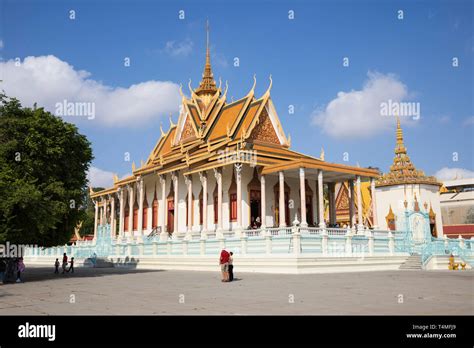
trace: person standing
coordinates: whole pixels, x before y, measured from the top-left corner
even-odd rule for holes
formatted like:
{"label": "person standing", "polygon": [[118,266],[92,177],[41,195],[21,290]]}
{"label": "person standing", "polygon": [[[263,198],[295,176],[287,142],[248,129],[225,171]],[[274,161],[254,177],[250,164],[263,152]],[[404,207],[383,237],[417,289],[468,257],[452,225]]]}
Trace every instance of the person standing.
{"label": "person standing", "polygon": [[62,273],[63,275],[66,271],[66,269],[68,262],[68,258],[66,253],[63,254],[62,267],[63,271]]}
{"label": "person standing", "polygon": [[221,282],[228,282],[229,280],[229,274],[228,270],[229,264],[229,259],[230,255],[226,249],[225,248],[221,251],[219,263],[221,268],[222,278]]}
{"label": "person standing", "polygon": [[60,263],[57,257],[54,266],[55,264],[55,272],[53,273],[58,274],[59,274],[59,269]]}
{"label": "person standing", "polygon": [[229,272],[229,281],[233,281],[234,277],[233,272],[233,252],[230,252],[228,264]]}

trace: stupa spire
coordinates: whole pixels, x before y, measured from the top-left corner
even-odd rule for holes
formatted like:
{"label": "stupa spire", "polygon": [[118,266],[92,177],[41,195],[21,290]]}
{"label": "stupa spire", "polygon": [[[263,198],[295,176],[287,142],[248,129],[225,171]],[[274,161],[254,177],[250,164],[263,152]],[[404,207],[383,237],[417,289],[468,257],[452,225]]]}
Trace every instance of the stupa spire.
{"label": "stupa spire", "polygon": [[209,20],[206,23],[206,60],[204,70],[202,75],[202,79],[199,86],[195,92],[197,95],[210,94],[215,94],[217,91],[216,83],[213,76],[211,64],[210,60],[209,27]]}

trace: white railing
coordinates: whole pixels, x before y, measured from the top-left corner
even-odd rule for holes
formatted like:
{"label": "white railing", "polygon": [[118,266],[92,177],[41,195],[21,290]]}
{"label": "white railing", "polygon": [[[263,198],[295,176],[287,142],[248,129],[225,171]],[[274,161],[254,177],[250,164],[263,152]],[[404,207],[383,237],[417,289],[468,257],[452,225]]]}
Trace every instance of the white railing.
{"label": "white railing", "polygon": [[325,229],[328,236],[345,236],[347,233],[347,229],[343,228],[327,228]]}
{"label": "white railing", "polygon": [[276,227],[274,228],[268,228],[266,229],[272,236],[291,235],[292,233],[292,227]]}
{"label": "white railing", "polygon": [[221,234],[223,234],[224,238],[233,238],[235,235],[235,231],[225,231]]}
{"label": "white railing", "polygon": [[316,235],[320,235],[323,229],[318,227],[301,227],[300,229],[301,233],[306,234]]}
{"label": "white railing", "polygon": [[253,229],[249,230],[244,230],[243,233],[246,237],[257,237],[261,235],[261,230],[259,229]]}

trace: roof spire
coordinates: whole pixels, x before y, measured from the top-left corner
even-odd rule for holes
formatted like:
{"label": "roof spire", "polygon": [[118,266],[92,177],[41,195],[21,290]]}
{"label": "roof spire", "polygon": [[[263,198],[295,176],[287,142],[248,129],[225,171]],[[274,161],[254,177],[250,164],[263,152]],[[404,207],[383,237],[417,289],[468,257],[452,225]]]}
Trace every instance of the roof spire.
{"label": "roof spire", "polygon": [[407,153],[406,149],[404,145],[403,136],[403,132],[400,125],[400,120],[398,116],[397,117],[397,121],[396,140],[396,146],[395,153],[398,154],[405,154]]}
{"label": "roof spire", "polygon": [[217,90],[216,84],[213,75],[210,60],[209,34],[209,20],[206,23],[206,60],[204,69],[201,82],[199,86],[195,92],[197,95],[208,94],[215,94]]}
{"label": "roof spire", "polygon": [[390,167],[390,171],[387,173],[382,175],[377,181],[377,186],[384,186],[415,183],[422,184],[420,183],[435,185],[439,185],[435,177],[426,176],[423,171],[417,170],[411,161],[404,144],[403,133],[400,123],[399,117],[397,116],[396,140],[395,155],[393,159],[393,163]]}

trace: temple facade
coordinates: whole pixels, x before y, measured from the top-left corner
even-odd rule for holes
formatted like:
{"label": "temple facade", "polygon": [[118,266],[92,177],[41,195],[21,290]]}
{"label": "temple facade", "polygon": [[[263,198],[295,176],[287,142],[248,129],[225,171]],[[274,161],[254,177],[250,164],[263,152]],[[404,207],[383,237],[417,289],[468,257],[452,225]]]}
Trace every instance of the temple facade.
{"label": "temple facade", "polygon": [[[237,236],[244,230],[255,228],[261,229],[284,228],[294,224],[319,227],[336,226],[336,186],[344,182],[349,184],[349,206],[362,206],[361,184],[368,185],[373,196],[375,189],[375,180],[379,175],[378,170],[326,162],[323,157],[317,158],[291,150],[291,139],[284,132],[271,97],[272,78],[266,92],[258,98],[254,92],[256,81],[255,75],[252,88],[243,98],[229,103],[227,99],[227,82],[224,91],[216,84],[213,75],[208,44],[202,80],[195,90],[189,81],[189,98],[180,90],[182,99],[178,121],[175,125],[171,119],[168,131],[161,130],[161,135],[146,161],[138,168],[132,165],[133,175],[121,180],[115,177],[113,186],[99,192],[90,192],[95,205],[95,236],[99,225],[110,225],[112,237],[135,238],[152,235],[159,235],[161,240],[173,239],[218,238],[231,234]],[[362,230],[368,222],[361,211],[352,215],[351,225]],[[377,226],[377,212],[372,199],[370,226]],[[326,205],[323,192],[327,192]]]}

